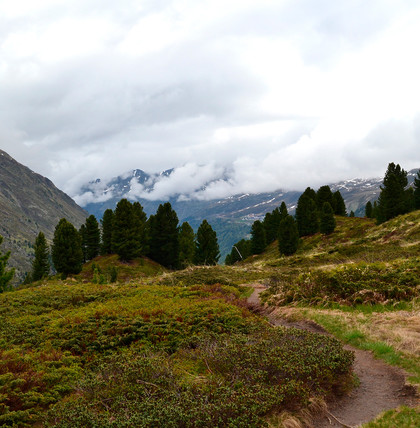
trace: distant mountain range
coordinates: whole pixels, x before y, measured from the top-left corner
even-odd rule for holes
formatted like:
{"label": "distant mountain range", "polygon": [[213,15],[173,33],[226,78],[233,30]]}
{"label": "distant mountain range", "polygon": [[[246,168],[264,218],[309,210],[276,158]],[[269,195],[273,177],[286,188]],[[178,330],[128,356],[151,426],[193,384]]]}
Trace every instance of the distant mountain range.
{"label": "distant mountain range", "polygon": [[29,255],[33,252],[32,246],[40,230],[46,235],[47,240],[52,241],[55,227],[60,219],[65,217],[77,227],[83,223],[88,214],[71,199],[68,195],[56,188],[50,180],[32,171],[15,160],[5,152],[0,149],[0,234],[5,238],[0,249],[3,253],[10,249],[12,253],[8,264],[17,268],[16,276],[18,280],[23,279],[25,272],[31,271],[31,260]]}
{"label": "distant mountain range", "polygon": [[[180,222],[187,221],[196,229],[201,222],[205,218],[211,223],[218,235],[222,258],[231,250],[233,244],[249,234],[250,226],[255,220],[264,218],[265,213],[270,212],[277,207],[284,201],[290,213],[294,212],[301,191],[285,191],[279,190],[274,192],[251,194],[241,194],[215,200],[187,200],[181,195],[175,195],[168,199],[178,215]],[[99,179],[84,186],[81,193],[89,196],[96,201],[84,204],[84,208],[99,219],[107,208],[114,209],[118,201],[123,198],[138,200],[142,205],[148,215],[155,213],[159,205],[167,201],[142,198],[135,197],[134,188],[138,185],[142,186],[144,194],[153,194],[154,186],[164,177],[170,177],[174,170],[168,170],[159,174],[151,175],[137,169],[113,179],[108,182],[104,182]],[[353,179],[330,184],[332,191],[339,190],[345,201],[348,212],[354,211],[356,216],[363,216],[366,202],[378,199],[383,178],[373,178],[371,179]],[[418,170],[413,170],[408,173],[409,182],[412,182]]]}

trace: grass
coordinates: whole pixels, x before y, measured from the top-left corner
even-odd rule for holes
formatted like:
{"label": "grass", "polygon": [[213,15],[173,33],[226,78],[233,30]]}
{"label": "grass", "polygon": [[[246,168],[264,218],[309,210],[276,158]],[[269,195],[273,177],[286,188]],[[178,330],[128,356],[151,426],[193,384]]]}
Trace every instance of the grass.
{"label": "grass", "polygon": [[415,409],[403,406],[396,410],[391,410],[384,413],[377,418],[375,420],[363,425],[363,428],[392,428],[396,427],[407,428],[418,428],[420,425],[420,411]]}

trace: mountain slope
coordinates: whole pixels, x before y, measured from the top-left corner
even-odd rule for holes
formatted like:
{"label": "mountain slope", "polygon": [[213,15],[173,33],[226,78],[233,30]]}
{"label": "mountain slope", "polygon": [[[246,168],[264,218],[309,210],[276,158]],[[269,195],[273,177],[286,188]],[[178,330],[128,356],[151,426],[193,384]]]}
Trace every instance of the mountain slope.
{"label": "mountain slope", "polygon": [[12,254],[9,264],[17,268],[17,277],[22,278],[25,272],[30,270],[30,259],[28,255],[37,235],[41,230],[46,236],[47,240],[52,240],[55,227],[59,220],[65,217],[78,228],[84,221],[88,214],[74,202],[68,195],[56,188],[50,180],[32,171],[15,160],[5,152],[0,149],[0,234],[5,238],[1,250],[11,250]]}

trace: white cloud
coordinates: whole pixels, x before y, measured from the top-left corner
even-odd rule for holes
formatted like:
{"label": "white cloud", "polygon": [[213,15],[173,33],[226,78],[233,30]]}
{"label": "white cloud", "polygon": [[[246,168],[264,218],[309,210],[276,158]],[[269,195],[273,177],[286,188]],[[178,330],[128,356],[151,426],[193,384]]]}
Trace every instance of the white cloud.
{"label": "white cloud", "polygon": [[[356,176],[381,175],[390,161],[400,162],[406,169],[420,165],[417,144],[419,135],[420,61],[416,54],[420,31],[420,7],[415,0],[330,1],[254,0],[207,1],[167,0],[137,2],[126,0],[116,3],[108,0],[0,1],[0,147],[35,170],[47,176],[71,195],[81,194],[81,185],[100,177],[105,181],[130,169],[140,168],[150,173],[176,167],[175,174],[157,183],[149,198],[166,198],[176,193],[185,198],[205,198],[227,196],[233,193],[266,191],[278,188],[301,188]],[[132,183],[132,195],[145,195],[143,186]],[[98,190],[83,196],[83,203],[102,194]]]}

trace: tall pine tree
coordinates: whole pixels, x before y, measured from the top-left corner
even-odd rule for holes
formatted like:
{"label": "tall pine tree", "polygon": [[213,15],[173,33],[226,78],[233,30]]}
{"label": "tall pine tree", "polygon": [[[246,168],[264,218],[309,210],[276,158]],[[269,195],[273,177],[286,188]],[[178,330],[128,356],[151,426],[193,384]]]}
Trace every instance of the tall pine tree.
{"label": "tall pine tree", "polygon": [[315,234],[319,231],[319,222],[317,206],[314,199],[309,196],[308,192],[305,191],[300,197],[297,204],[296,211],[296,217],[297,225],[299,236],[307,236]]}
{"label": "tall pine tree", "polygon": [[105,255],[106,254],[112,254],[113,252],[112,241],[112,237],[114,217],[114,213],[112,209],[106,209],[101,220],[102,230],[102,237],[101,254]]}
{"label": "tall pine tree", "polygon": [[405,189],[408,183],[407,176],[407,172],[402,169],[399,164],[389,163],[383,182],[378,200],[378,218],[377,216],[378,223],[382,223],[401,214],[408,212],[409,206]]}
{"label": "tall pine tree", "polygon": [[265,249],[267,245],[265,229],[263,223],[258,220],[252,224],[251,231],[251,248],[252,254],[261,254]]}
{"label": "tall pine tree", "polygon": [[320,232],[327,235],[332,233],[335,229],[336,225],[333,208],[331,206],[328,202],[324,202],[320,216]]}
{"label": "tall pine tree", "polygon": [[339,190],[337,190],[337,191],[333,193],[333,204],[334,214],[340,216],[347,216],[346,208],[344,200]]}
{"label": "tall pine tree", "polygon": [[179,244],[178,217],[176,213],[169,202],[162,204],[160,204],[155,215],[150,216],[148,224],[149,242],[149,254],[152,259],[166,267],[176,269],[179,267]]}
{"label": "tall pine tree", "polygon": [[207,221],[208,220],[203,220],[199,227],[197,231],[196,239],[195,260],[195,264],[200,265],[216,265],[220,257],[219,247],[216,233],[211,226]]}
{"label": "tall pine tree", "polygon": [[82,270],[83,255],[80,235],[73,225],[64,218],[62,218],[57,225],[55,229],[51,254],[52,254],[52,261],[57,272],[66,276],[69,274],[77,274]]}
{"label": "tall pine tree", "polygon": [[299,242],[299,235],[297,226],[296,222],[292,216],[288,215],[281,221],[279,229],[278,238],[278,246],[280,254],[288,256],[293,254],[297,251]]}
{"label": "tall pine tree", "polygon": [[195,247],[195,236],[194,232],[192,228],[188,222],[184,222],[181,226],[179,230],[179,262],[181,267],[184,268],[194,263]]}
{"label": "tall pine tree", "polygon": [[316,199],[318,210],[320,213],[322,211],[324,203],[327,202],[332,206],[330,207],[334,207],[333,194],[329,186],[328,185],[324,185],[319,188],[316,194]]}
{"label": "tall pine tree", "polygon": [[45,236],[42,232],[39,232],[34,245],[35,255],[34,259],[32,263],[32,270],[31,277],[32,281],[37,281],[42,279],[48,276],[50,272],[49,250]]}
{"label": "tall pine tree", "polygon": [[85,225],[85,231],[86,259],[91,260],[99,255],[101,241],[100,243],[100,231],[98,222],[94,215],[90,215],[86,220]]}

